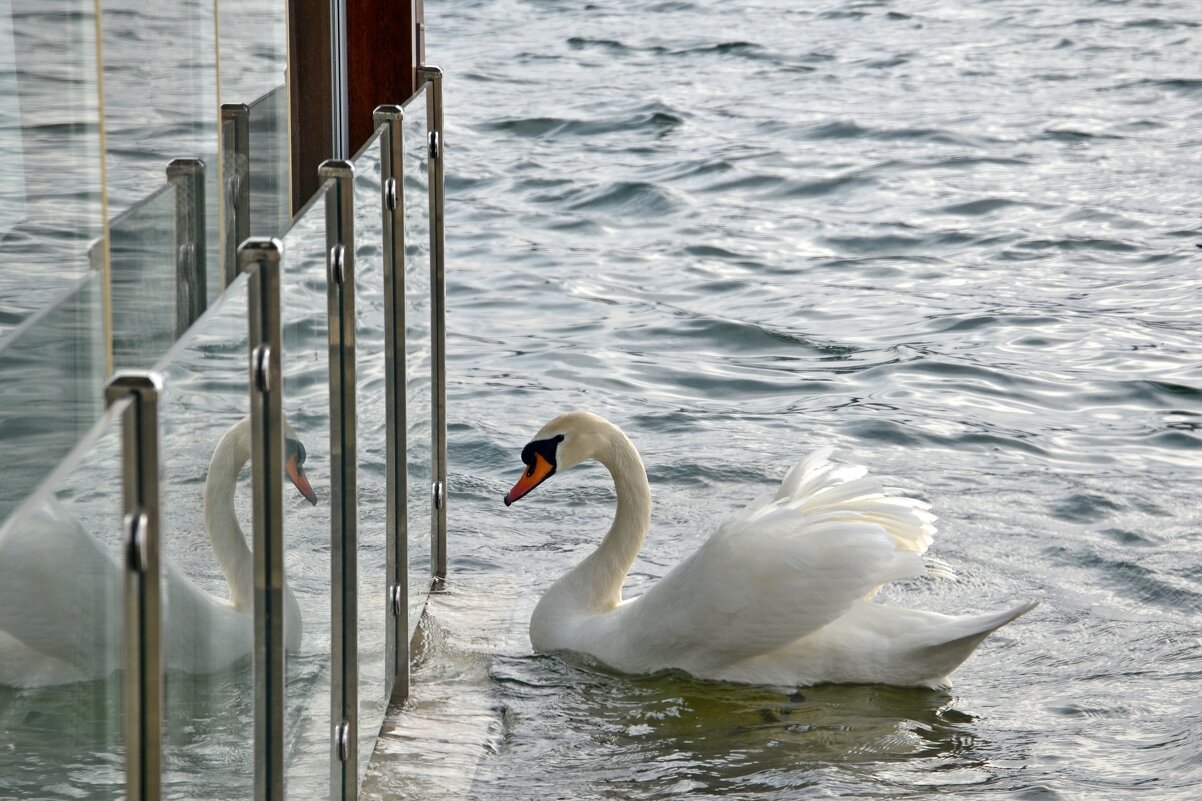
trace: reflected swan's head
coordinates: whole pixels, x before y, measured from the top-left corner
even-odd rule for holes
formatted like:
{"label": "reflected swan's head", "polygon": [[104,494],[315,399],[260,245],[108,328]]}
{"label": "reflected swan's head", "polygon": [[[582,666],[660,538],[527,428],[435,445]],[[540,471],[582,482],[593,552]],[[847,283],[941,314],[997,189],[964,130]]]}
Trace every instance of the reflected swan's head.
{"label": "reflected swan's head", "polygon": [[[230,468],[223,465],[230,465],[236,474],[251,458],[253,434],[251,416],[247,415],[232,426],[215,449],[210,467],[210,476],[215,478],[225,474]],[[316,495],[310,484],[304,469],[307,453],[305,447],[286,417],[283,426],[285,442],[285,474],[301,494],[312,504],[317,504]]]}

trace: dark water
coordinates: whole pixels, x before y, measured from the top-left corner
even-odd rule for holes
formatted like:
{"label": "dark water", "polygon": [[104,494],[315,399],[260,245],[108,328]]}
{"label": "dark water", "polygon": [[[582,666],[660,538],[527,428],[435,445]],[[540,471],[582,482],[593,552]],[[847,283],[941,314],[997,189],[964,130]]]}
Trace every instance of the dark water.
{"label": "dark water", "polygon": [[[1200,517],[1202,371],[1199,367],[1202,9],[1192,2],[1035,1],[727,2],[430,2],[428,58],[447,69],[452,583],[431,606],[430,641],[408,710],[378,751],[380,796],[496,798],[903,798],[980,795],[1010,798],[1195,798],[1202,780]],[[932,553],[954,565],[960,582],[916,581],[888,588],[885,601],[948,612],[980,611],[1040,598],[1041,608],[989,639],[954,675],[951,693],[823,686],[798,695],[667,677],[631,679],[583,671],[532,653],[524,628],[537,594],[595,546],[613,511],[612,488],[599,468],[558,476],[509,510],[499,500],[520,471],[519,449],[544,421],[571,408],[593,409],[620,424],[641,448],[654,490],[654,525],[629,585],[637,593],[697,545],[724,515],[775,483],[802,454],[823,444],[929,499],[941,525]]]}

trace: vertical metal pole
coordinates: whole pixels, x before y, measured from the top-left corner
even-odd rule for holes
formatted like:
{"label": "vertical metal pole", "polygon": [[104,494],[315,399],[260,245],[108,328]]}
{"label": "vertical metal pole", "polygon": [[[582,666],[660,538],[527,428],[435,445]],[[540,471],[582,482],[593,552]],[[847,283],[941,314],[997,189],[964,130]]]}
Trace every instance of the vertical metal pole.
{"label": "vertical metal pole", "polygon": [[223,165],[225,230],[223,286],[228,286],[237,276],[239,267],[238,252],[241,245],[250,235],[250,168],[249,107],[245,104],[223,104],[221,108]]}
{"label": "vertical metal pole", "polygon": [[427,94],[429,137],[430,256],[431,270],[431,359],[432,363],[434,484],[432,489],[434,510],[431,545],[432,572],[437,583],[445,579],[447,571],[446,535],[447,505],[446,342],[445,327],[444,164],[442,70],[435,66],[423,66],[420,71],[429,83]]}
{"label": "vertical metal pole", "polygon": [[373,110],[374,127],[388,126],[381,136],[381,191],[385,312],[385,347],[387,579],[386,674],[386,695],[396,703],[407,698],[409,683],[407,499],[407,447],[404,234],[403,179],[403,109],[394,105],[382,105]]}
{"label": "vertical metal pole", "polygon": [[206,257],[205,248],[205,194],[204,190],[205,166],[202,160],[180,158],[169,163],[166,170],[168,181],[175,185],[176,193],[175,215],[176,288],[176,327],[175,334],[177,338],[203,313],[207,305]]}
{"label": "vertical metal pole", "polygon": [[331,798],[352,801],[357,797],[357,723],[358,701],[357,629],[358,618],[357,525],[356,361],[354,269],[354,167],[349,161],[329,160],[319,166],[319,181],[335,180],[333,190],[326,195],[326,222],[331,443],[332,500],[331,523],[332,628],[331,717],[332,723]]}
{"label": "vertical metal pole", "polygon": [[105,396],[107,406],[130,397],[131,401],[123,414],[122,451],[125,575],[124,693],[126,757],[126,798],[132,801],[157,801],[161,796],[161,760],[163,668],[161,630],[158,405],[163,380],[152,372],[118,372],[106,383]]}
{"label": "vertical metal pole", "polygon": [[332,152],[336,159],[350,158],[348,97],[349,87],[347,73],[347,37],[346,4],[345,0],[330,0],[330,44],[331,74]]}
{"label": "vertical metal pole", "polygon": [[285,463],[282,402],[281,337],[281,265],[284,245],[277,239],[250,239],[238,247],[238,268],[248,274],[250,400],[252,431],[255,724],[255,801],[284,801],[284,710],[285,696],[283,513],[283,483]]}

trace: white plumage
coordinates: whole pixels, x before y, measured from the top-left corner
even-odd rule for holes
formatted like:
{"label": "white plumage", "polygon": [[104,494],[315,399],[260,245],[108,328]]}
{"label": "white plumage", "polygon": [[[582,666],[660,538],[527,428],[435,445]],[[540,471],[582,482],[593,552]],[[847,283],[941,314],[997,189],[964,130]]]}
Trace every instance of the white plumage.
{"label": "white plumage", "polygon": [[888,491],[863,467],[833,465],[828,448],[813,453],[790,470],[776,493],[765,495],[725,520],[703,545],[639,598],[621,600],[621,586],[647,532],[650,520],[650,492],[643,465],[631,441],[614,425],[592,414],[576,412],[559,416],[541,430],[524,453],[529,469],[505,500],[515,501],[551,474],[592,457],[608,468],[614,480],[619,502],[614,524],[598,549],[546,591],[532,615],[530,635],[536,650],[580,652],[618,671],[638,674],[678,668],[698,677],[756,684],[799,685],[832,682],[938,687],[990,632],[1035,607],[1033,602],[1001,612],[962,616],[885,606],[871,600],[883,584],[928,573],[949,575],[946,564],[922,558],[933,538],[935,519],[924,502]]}
{"label": "white plumage", "polygon": [[[53,685],[104,678],[121,667],[123,650],[122,602],[124,575],[114,552],[82,527],[60,504],[48,499],[39,507],[0,528],[0,684],[21,687]],[[167,669],[203,674],[221,670],[250,654],[253,647],[252,615],[253,578],[251,553],[234,511],[234,496],[238,475],[251,456],[251,429],[249,416],[228,429],[214,450],[205,484],[204,525],[215,555],[230,588],[229,599],[210,595],[167,558],[162,561],[164,654]],[[289,585],[284,586],[286,648],[298,650],[302,631],[300,608]],[[310,501],[314,498],[301,466],[304,456],[289,455],[288,474]],[[285,422],[286,439],[296,442],[291,427]]]}

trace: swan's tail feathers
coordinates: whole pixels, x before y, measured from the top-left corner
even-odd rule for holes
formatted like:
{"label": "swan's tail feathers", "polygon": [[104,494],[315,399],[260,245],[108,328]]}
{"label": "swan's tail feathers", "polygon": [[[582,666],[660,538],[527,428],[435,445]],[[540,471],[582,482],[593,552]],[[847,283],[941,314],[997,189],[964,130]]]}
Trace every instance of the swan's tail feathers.
{"label": "swan's tail feathers", "polygon": [[930,676],[938,677],[929,684],[933,687],[944,687],[948,684],[946,676],[968,658],[980,643],[993,632],[1035,608],[1040,602],[1032,601],[1001,612],[959,617],[950,625],[941,629],[941,633],[952,635],[950,639],[918,647],[915,656],[927,665]]}

